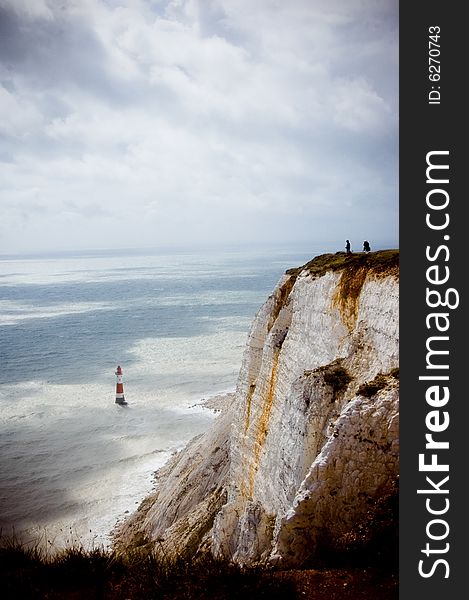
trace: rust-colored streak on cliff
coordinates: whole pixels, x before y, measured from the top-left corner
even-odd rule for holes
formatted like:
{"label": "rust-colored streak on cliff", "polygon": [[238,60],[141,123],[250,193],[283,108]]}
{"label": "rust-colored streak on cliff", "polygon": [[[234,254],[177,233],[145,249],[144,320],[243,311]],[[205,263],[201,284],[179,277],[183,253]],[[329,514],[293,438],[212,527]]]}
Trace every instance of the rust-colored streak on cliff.
{"label": "rust-colored streak on cliff", "polygon": [[399,279],[399,256],[397,251],[381,251],[372,254],[377,256],[359,255],[347,260],[344,264],[338,284],[331,304],[338,309],[343,323],[346,325],[349,331],[353,330],[357,321],[360,295],[363,286],[367,277],[377,279],[391,276]]}
{"label": "rust-colored streak on cliff", "polygon": [[358,315],[359,301],[360,293],[366,278],[368,270],[363,266],[358,267],[350,266],[343,270],[340,278],[332,301],[333,305],[338,308],[342,321],[347,327],[350,332],[354,329]]}
{"label": "rust-colored streak on cliff", "polygon": [[246,433],[248,430],[250,424],[251,412],[252,399],[256,386],[255,384],[251,384],[248,391],[246,398],[246,403],[244,423],[244,432]]}
{"label": "rust-colored streak on cliff", "polygon": [[280,349],[276,348],[272,360],[272,368],[266,394],[263,400],[262,411],[256,426],[254,446],[253,450],[254,456],[250,466],[249,479],[249,496],[252,496],[255,478],[259,466],[261,455],[265,440],[267,436],[269,427],[269,422],[273,404],[275,389],[277,381]]}

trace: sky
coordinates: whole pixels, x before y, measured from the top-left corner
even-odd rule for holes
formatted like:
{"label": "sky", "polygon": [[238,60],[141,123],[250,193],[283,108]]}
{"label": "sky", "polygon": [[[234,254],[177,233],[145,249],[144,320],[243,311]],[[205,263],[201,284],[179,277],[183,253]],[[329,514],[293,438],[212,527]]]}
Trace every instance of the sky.
{"label": "sky", "polygon": [[107,248],[144,248],[165,246],[338,241],[343,247],[349,238],[355,250],[368,238],[373,248],[398,246],[398,0],[61,0],[0,0],[0,254]]}

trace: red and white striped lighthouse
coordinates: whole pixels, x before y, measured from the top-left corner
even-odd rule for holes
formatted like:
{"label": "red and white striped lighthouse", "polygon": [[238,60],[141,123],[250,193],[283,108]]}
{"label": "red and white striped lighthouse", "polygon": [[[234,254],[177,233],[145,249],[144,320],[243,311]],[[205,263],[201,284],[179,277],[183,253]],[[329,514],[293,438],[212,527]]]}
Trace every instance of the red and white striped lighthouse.
{"label": "red and white striped lighthouse", "polygon": [[115,403],[122,405],[126,405],[127,403],[125,400],[123,384],[122,368],[118,365],[115,373],[117,378],[116,389],[116,394]]}

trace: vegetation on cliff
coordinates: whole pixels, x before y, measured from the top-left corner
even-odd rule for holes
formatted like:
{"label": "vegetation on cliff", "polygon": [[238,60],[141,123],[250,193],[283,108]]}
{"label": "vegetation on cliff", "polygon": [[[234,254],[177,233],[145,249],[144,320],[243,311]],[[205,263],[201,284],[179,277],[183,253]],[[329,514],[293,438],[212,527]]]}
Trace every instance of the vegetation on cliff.
{"label": "vegetation on cliff", "polygon": [[377,275],[391,275],[399,276],[399,249],[387,249],[368,253],[356,253],[348,254],[342,252],[323,254],[315,257],[304,265],[299,267],[290,269],[285,272],[289,275],[298,276],[301,272],[306,270],[315,277],[320,277],[329,271],[348,270],[350,274],[363,268],[372,272]]}

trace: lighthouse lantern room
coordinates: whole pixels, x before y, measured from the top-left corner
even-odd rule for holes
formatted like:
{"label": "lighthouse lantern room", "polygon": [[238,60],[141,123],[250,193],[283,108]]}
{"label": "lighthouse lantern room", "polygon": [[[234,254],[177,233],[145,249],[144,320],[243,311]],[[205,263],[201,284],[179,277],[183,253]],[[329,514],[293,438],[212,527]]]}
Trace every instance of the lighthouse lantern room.
{"label": "lighthouse lantern room", "polygon": [[116,372],[115,373],[117,378],[115,403],[121,405],[126,405],[127,403],[125,399],[124,393],[123,382],[123,374],[121,366],[117,366]]}

